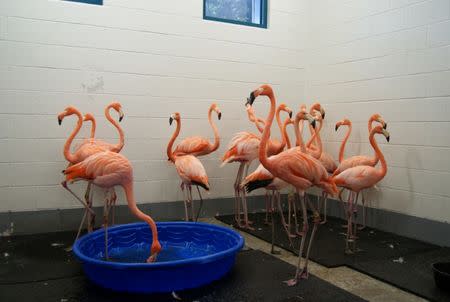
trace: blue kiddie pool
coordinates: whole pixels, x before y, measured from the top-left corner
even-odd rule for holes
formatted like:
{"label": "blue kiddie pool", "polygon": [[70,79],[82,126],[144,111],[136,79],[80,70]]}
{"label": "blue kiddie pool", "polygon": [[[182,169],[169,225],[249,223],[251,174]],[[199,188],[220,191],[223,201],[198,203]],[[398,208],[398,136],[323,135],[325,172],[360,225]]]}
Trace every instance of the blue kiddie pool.
{"label": "blue kiddie pool", "polygon": [[162,250],[155,263],[144,263],[149,256],[152,237],[148,224],[144,223],[136,223],[116,226],[108,228],[109,261],[104,260],[104,230],[100,229],[84,236],[77,241],[73,248],[73,252],[82,263],[84,272],[91,281],[102,287],[116,291],[143,293],[169,292],[199,287],[221,278],[233,267],[237,252],[244,246],[244,239],[240,234],[228,228],[204,223],[182,222],[161,222],[157,224],[159,240],[162,246]]}

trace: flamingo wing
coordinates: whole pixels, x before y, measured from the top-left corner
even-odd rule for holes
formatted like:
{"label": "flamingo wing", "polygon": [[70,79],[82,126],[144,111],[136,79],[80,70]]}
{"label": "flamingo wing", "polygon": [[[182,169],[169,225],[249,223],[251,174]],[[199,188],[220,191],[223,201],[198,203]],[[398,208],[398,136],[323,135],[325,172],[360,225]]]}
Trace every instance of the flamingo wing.
{"label": "flamingo wing", "polygon": [[369,166],[357,166],[348,169],[342,172],[333,178],[336,184],[336,185],[347,188],[356,192],[371,187],[380,181],[381,179],[378,175],[376,168]]}
{"label": "flamingo wing", "polygon": [[178,173],[180,177],[184,183],[193,184],[202,186],[205,190],[209,190],[209,180],[203,165],[202,164],[199,159],[194,156],[190,155],[180,156],[176,157],[175,164]]}
{"label": "flamingo wing", "polygon": [[210,144],[208,140],[202,137],[198,136],[193,136],[195,137],[189,137],[182,140],[176,147],[174,151],[175,156],[176,155],[185,155],[189,154],[198,156],[208,154]]}

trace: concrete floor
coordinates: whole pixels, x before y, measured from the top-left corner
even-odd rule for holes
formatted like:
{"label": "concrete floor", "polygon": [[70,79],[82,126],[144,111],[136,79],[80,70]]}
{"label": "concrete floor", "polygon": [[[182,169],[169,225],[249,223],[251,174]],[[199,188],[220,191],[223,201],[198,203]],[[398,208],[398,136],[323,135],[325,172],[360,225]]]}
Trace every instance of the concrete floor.
{"label": "concrete floor", "polygon": [[[369,301],[392,301],[404,302],[428,301],[410,293],[403,291],[393,286],[346,267],[327,268],[310,260],[309,268],[311,273],[324,280],[351,293]],[[250,248],[260,250],[270,254],[271,247],[270,244],[247,233],[238,231],[245,239],[246,245]],[[298,257],[286,250],[278,248],[282,254],[274,256],[284,261],[293,265],[297,265]],[[231,227],[213,218],[200,219],[204,222]],[[292,273],[294,274],[294,269]]]}

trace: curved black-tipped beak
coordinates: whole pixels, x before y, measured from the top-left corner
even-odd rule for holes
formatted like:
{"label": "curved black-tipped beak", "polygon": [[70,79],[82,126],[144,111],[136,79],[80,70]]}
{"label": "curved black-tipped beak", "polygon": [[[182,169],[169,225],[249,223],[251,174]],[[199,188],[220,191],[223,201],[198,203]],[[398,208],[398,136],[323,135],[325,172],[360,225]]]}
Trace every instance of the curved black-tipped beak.
{"label": "curved black-tipped beak", "polygon": [[387,129],[387,123],[384,123],[383,128],[383,129]]}
{"label": "curved black-tipped beak", "polygon": [[119,122],[121,122],[122,121],[124,116],[123,115],[119,117]]}
{"label": "curved black-tipped beak", "polygon": [[169,119],[169,125],[171,125],[173,121],[173,119],[171,116]]}
{"label": "curved black-tipped beak", "polygon": [[291,110],[289,113],[289,118],[292,118],[293,112]]}
{"label": "curved black-tipped beak", "polygon": [[253,91],[249,94],[251,95],[247,98],[247,102],[246,105],[248,104],[253,105],[253,103],[256,97],[255,96]]}
{"label": "curved black-tipped beak", "polygon": [[218,114],[218,119],[221,120],[222,114],[220,111]]}
{"label": "curved black-tipped beak", "polygon": [[325,112],[323,112],[322,115],[322,119],[325,119]]}
{"label": "curved black-tipped beak", "polygon": [[390,136],[387,136],[386,139],[388,143],[390,140]]}
{"label": "curved black-tipped beak", "polygon": [[65,172],[65,170],[60,171],[64,174]]}
{"label": "curved black-tipped beak", "polygon": [[314,120],[311,122],[311,126],[315,129],[316,125],[316,120]]}
{"label": "curved black-tipped beak", "polygon": [[62,123],[62,119],[60,118],[58,118],[58,124],[61,125]]}
{"label": "curved black-tipped beak", "polygon": [[335,125],[335,130],[336,132],[339,128],[339,125]]}

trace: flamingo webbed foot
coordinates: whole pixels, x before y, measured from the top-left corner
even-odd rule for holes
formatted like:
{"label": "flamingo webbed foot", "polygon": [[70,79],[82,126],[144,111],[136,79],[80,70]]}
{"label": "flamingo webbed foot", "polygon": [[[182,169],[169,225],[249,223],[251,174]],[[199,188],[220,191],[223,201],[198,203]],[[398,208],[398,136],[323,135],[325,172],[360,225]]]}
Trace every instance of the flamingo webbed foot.
{"label": "flamingo webbed foot", "polygon": [[287,284],[287,286],[291,287],[295,286],[298,282],[297,278],[292,278],[294,279],[291,279],[283,282]]}

